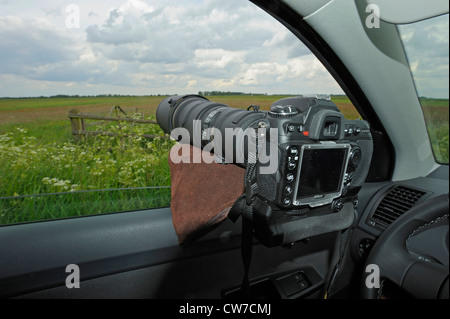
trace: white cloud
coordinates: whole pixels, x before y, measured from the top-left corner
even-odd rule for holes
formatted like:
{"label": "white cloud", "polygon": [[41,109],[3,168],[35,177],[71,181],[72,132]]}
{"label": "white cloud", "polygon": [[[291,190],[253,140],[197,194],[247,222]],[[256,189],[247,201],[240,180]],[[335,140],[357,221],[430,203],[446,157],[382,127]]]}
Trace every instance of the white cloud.
{"label": "white cloud", "polygon": [[233,79],[217,79],[219,80],[214,80],[212,83],[212,87],[216,89],[217,90],[230,91],[230,88],[233,88],[235,85],[235,80]]}
{"label": "white cloud", "polygon": [[232,51],[220,49],[196,49],[195,52],[195,57],[193,61],[199,68],[206,68],[223,69],[227,67],[231,63],[242,63],[244,59],[245,51]]}
{"label": "white cloud", "polygon": [[195,88],[197,84],[197,80],[189,80],[187,83],[187,84],[186,88],[189,89]]}

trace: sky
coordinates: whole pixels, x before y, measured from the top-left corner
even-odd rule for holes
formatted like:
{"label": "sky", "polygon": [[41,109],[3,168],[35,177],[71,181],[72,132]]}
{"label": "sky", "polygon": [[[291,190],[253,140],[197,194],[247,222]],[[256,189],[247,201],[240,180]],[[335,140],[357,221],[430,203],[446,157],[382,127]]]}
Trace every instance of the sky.
{"label": "sky", "polygon": [[411,71],[415,80],[416,88],[419,96],[445,98],[449,99],[449,14],[411,24],[399,26],[399,31],[403,41],[408,60],[410,64]]}
{"label": "sky", "polygon": [[[138,95],[196,93],[200,91],[234,91],[250,93],[285,94],[309,94],[314,93],[343,94],[341,88],[311,52],[281,24],[247,0],[147,0],[65,0],[0,0],[0,97],[47,96],[60,94],[77,95],[115,94]],[[448,70],[448,54],[447,50],[447,74]]]}

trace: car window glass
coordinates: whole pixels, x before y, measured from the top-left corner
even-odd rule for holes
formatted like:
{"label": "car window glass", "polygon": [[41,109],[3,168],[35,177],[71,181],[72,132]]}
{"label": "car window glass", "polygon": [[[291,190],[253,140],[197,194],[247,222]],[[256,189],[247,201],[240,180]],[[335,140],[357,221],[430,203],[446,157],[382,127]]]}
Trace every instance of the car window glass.
{"label": "car window glass", "polygon": [[285,96],[318,93],[329,94],[347,118],[353,119],[361,117],[339,86],[313,54],[282,25],[248,1],[239,0],[225,1],[214,0],[164,1],[115,0],[111,1],[80,1],[75,4],[62,4],[58,1],[34,2],[0,1],[0,225],[50,219],[170,206],[170,179],[168,152],[173,144],[155,123],[155,109],[165,96],[175,94],[201,94],[211,100],[242,108],[257,104],[267,111],[273,102]]}
{"label": "car window glass", "polygon": [[419,98],[422,108],[434,154],[437,162],[449,164],[449,14],[407,25],[400,25],[399,29],[407,55]]}

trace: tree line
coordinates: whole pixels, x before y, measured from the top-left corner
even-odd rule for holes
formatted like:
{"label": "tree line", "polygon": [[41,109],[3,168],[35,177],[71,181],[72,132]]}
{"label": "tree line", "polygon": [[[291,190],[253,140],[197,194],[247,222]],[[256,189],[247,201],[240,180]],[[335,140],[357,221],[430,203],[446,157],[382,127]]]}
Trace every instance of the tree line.
{"label": "tree line", "polygon": [[249,93],[239,92],[221,91],[200,91],[199,90],[198,95],[203,96],[207,96],[228,95],[267,95],[267,93]]}

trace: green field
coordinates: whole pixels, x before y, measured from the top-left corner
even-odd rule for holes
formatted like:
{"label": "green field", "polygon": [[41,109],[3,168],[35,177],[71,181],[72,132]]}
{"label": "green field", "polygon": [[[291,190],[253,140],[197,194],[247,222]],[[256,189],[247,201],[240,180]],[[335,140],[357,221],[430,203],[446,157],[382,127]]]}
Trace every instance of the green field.
{"label": "green field", "polygon": [[[107,130],[121,135],[114,137],[102,136],[90,137],[78,143],[74,142],[68,130],[70,124],[68,119],[65,124],[58,121],[46,123],[41,133],[35,123],[18,125],[0,134],[0,197],[11,197],[0,201],[0,223],[5,224],[59,217],[65,217],[140,209],[165,206],[170,203],[170,189],[133,189],[151,186],[171,186],[167,156],[173,142],[163,138],[147,139],[124,136],[128,133],[137,134],[163,134],[157,125],[142,126],[120,123],[120,130],[118,125],[108,125]],[[59,194],[50,196],[25,196],[32,194],[49,194]],[[105,189],[120,189],[122,190],[97,191]],[[105,130],[97,125],[96,129]]]}
{"label": "green field", "polygon": [[427,127],[436,160],[436,162],[449,164],[449,99],[435,99],[421,98],[422,109],[427,120]]}
{"label": "green field", "polygon": [[[128,115],[154,119],[156,109],[164,96],[135,97],[103,96],[101,97],[0,99],[0,225],[48,219],[124,211],[166,206],[170,204],[170,175],[168,163],[168,154],[173,142],[162,138],[150,139],[139,138],[140,134],[164,134],[157,125],[146,125],[122,122],[119,126],[116,122],[98,123],[88,129],[116,133],[120,136],[93,136],[76,143],[72,135],[68,112],[74,108],[82,112],[108,116],[113,106],[120,105]],[[425,113],[433,119],[428,126],[430,134],[436,142],[433,146],[439,155],[438,160],[448,163],[448,100],[433,100],[427,99],[422,101]],[[247,108],[251,104],[260,105],[262,110],[268,110],[273,102],[285,96],[255,95],[228,95],[224,96],[207,96],[211,101],[224,103],[233,107]],[[346,96],[337,96],[332,98],[346,118],[353,119],[360,117]],[[133,134],[138,136],[130,137],[124,134]]]}

